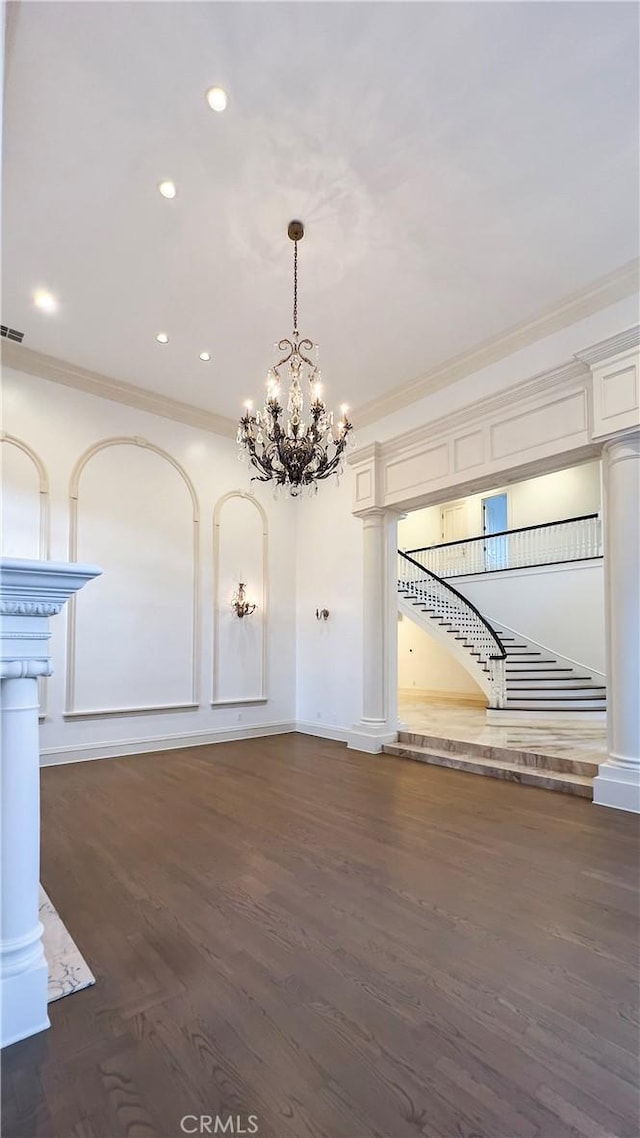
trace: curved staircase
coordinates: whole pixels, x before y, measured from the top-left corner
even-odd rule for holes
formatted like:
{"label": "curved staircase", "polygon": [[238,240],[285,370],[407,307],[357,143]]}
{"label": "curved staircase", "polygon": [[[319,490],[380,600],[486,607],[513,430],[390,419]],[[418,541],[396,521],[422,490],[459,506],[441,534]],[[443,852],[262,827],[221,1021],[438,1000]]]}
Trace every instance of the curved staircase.
{"label": "curved staircase", "polygon": [[501,722],[535,720],[603,720],[606,712],[606,693],[604,676],[563,657],[523,636],[518,632],[480,614],[473,604],[446,581],[421,565],[408,555],[399,552],[398,593],[399,610],[444,644],[474,678],[488,698],[488,719]]}

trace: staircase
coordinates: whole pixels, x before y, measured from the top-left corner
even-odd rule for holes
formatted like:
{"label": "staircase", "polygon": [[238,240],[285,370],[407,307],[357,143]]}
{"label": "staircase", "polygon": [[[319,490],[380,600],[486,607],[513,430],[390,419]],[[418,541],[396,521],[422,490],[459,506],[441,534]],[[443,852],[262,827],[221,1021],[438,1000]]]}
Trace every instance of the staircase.
{"label": "staircase", "polygon": [[606,711],[606,695],[604,677],[556,654],[524,637],[516,631],[485,617],[448,582],[438,577],[407,554],[399,553],[398,596],[399,611],[420,625],[431,635],[440,640],[470,673],[488,697],[488,720],[505,723],[527,721],[604,720]]}

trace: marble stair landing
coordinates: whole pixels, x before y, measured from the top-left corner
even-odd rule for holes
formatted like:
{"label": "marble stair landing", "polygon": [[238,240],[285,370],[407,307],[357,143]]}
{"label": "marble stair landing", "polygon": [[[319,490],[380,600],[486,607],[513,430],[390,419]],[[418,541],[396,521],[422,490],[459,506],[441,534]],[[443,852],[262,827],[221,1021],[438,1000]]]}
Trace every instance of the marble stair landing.
{"label": "marble stair landing", "polygon": [[557,755],[545,754],[538,751],[423,734],[410,731],[400,731],[397,743],[385,745],[383,749],[386,754],[502,779],[588,798],[592,798],[593,779],[598,772],[596,756]]}

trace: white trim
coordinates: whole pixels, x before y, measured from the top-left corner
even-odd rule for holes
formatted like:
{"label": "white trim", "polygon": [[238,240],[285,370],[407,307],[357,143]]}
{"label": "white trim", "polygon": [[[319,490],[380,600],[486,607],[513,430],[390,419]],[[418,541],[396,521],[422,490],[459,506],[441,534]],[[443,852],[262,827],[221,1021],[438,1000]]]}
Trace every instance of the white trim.
{"label": "white trim", "polygon": [[351,734],[351,730],[345,727],[333,726],[328,725],[321,722],[305,721],[296,721],[295,728],[295,732],[311,736],[332,740],[340,742],[347,743]]}
{"label": "white trim", "polygon": [[203,409],[88,370],[12,342],[3,341],[3,366],[17,370],[97,396],[226,437],[235,438],[237,430],[237,422],[212,412]]}
{"label": "white trim", "polygon": [[359,428],[385,417],[433,392],[437,391],[577,322],[637,292],[639,284],[639,263],[637,259],[631,261],[543,310],[532,319],[522,322],[431,369],[421,377],[398,387],[393,391],[354,408],[354,420]]}
{"label": "white trim", "polygon": [[261,705],[265,705],[268,701],[267,697],[243,697],[234,699],[211,701],[211,707],[227,707]]}
{"label": "white trim", "polygon": [[400,455],[414,448],[421,449],[423,443],[441,439],[460,429],[468,431],[482,424],[492,422],[496,413],[503,414],[512,406],[515,413],[519,413],[525,400],[537,400],[539,396],[549,393],[564,395],[571,380],[582,380],[585,386],[591,375],[588,365],[578,360],[574,360],[530,377],[496,394],[466,404],[457,411],[430,421],[423,425],[395,436],[381,443],[375,442],[359,449],[348,456],[348,465],[358,466],[363,462],[375,458],[381,459]]}
{"label": "white trim", "polygon": [[640,814],[640,781],[637,770],[619,765],[611,755],[608,760],[600,765],[598,774],[594,780],[593,791],[593,801],[594,805],[632,812]]}
{"label": "white trim", "polygon": [[[19,450],[29,458],[36,469],[38,478],[39,496],[39,525],[38,558],[45,561],[50,559],[50,487],[48,475],[44,462],[37,453],[24,440],[3,431],[0,435],[0,442],[4,442]],[[40,705],[39,723],[46,719],[48,696],[48,686],[47,677],[41,676],[38,679],[39,701]]]}
{"label": "white trim", "polygon": [[63,711],[63,720],[79,720],[117,717],[136,716],[160,713],[168,713],[198,710],[199,703],[186,703],[154,705],[119,708],[96,709]]}
{"label": "white trim", "polygon": [[[200,680],[200,510],[195,488],[187,472],[171,454],[145,438],[137,436],[113,436],[99,441],[87,449],[76,461],[71,474],[69,489],[69,562],[75,562],[77,557],[79,497],[80,477],[85,467],[95,455],[108,448],[119,446],[133,446],[148,450],[169,463],[181,477],[190,495],[192,506],[192,566],[191,689],[191,698],[188,704],[175,705],[176,709],[199,706]],[[63,718],[78,716],[93,718],[111,715],[128,715],[159,710],[172,710],[174,705],[120,709],[103,709],[84,711],[75,707],[76,637],[77,614],[75,595],[68,604],[65,703]]]}
{"label": "white trim", "polygon": [[610,359],[640,345],[640,324],[637,324],[623,331],[596,343],[579,352],[575,353],[575,358],[589,365],[593,365]]}
{"label": "white trim", "polygon": [[245,739],[265,737],[271,735],[292,733],[296,731],[296,723],[288,721],[282,721],[256,725],[250,725],[189,732],[183,734],[167,735],[89,744],[81,744],[75,747],[65,747],[47,748],[41,750],[41,766],[49,766],[108,758],[115,758],[201,746]]}
{"label": "white trim", "polygon": [[[225,493],[215,504],[213,516],[213,629],[211,706],[231,705],[237,702],[258,703],[267,702],[268,594],[268,519],[265,509],[252,493],[239,489]],[[227,502],[235,498],[247,501],[254,505],[260,516],[262,523],[262,596],[259,610],[261,623],[261,659],[260,692],[256,697],[248,697],[244,700],[220,700],[216,698],[219,687],[220,657],[219,617],[222,601],[220,594],[220,541],[223,509]]]}

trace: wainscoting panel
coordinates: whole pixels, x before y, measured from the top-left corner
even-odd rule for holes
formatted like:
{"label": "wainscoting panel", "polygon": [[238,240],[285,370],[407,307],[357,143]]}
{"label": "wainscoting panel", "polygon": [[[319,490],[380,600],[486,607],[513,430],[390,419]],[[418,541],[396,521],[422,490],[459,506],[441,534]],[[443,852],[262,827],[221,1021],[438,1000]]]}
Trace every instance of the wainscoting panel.
{"label": "wainscoting panel", "polygon": [[78,595],[69,612],[68,633],[66,718],[136,714],[193,707],[198,703],[198,540],[199,520],[196,494],[186,473],[168,453],[140,438],[114,438],[101,441],[82,456],[73,473],[70,491],[70,559],[100,564],[104,572],[94,588]]}
{"label": "wainscoting panel", "polygon": [[[267,697],[266,655],[268,535],[266,514],[261,505],[249,494],[237,490],[226,495],[216,504],[214,516],[214,576],[215,590],[213,632],[213,680],[212,703],[216,705],[242,704],[265,701]],[[239,619],[231,607],[231,601],[240,581],[246,585],[247,600],[256,604],[256,610],[249,616]]]}

